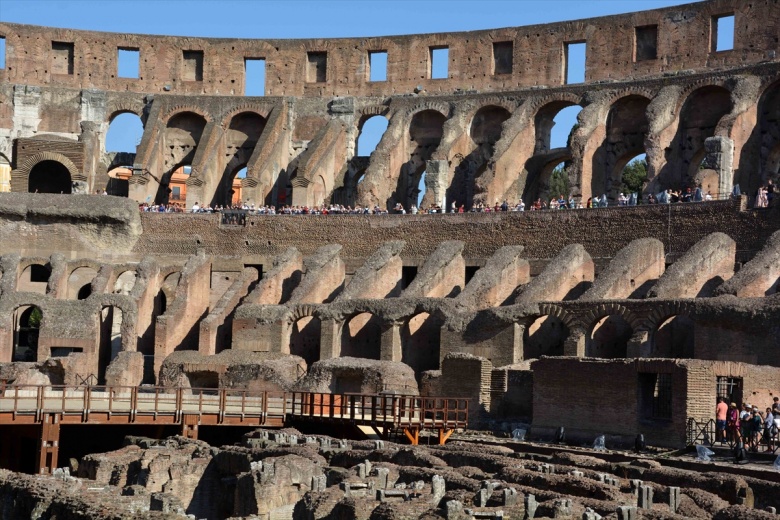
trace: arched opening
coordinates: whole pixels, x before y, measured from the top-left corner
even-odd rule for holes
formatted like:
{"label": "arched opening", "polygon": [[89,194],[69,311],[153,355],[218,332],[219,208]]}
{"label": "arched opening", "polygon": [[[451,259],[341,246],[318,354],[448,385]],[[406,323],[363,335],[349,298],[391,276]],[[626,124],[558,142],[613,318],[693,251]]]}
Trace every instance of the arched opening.
{"label": "arched opening", "polygon": [[31,193],[43,193],[70,194],[72,187],[72,180],[68,168],[58,161],[50,160],[45,160],[36,164],[30,172],[28,180],[28,191]]}
{"label": "arched opening", "polygon": [[[571,188],[568,181],[567,162],[571,160],[571,153],[569,149],[569,141],[577,127],[577,117],[582,107],[566,100],[560,100],[551,102],[539,109],[534,118],[535,136],[534,155],[526,161],[525,168],[527,174],[524,182],[521,181],[522,197],[528,207],[538,200],[547,204],[552,197],[563,195],[568,198]],[[551,191],[550,180],[553,176],[555,171],[555,190],[564,193],[555,193]]]}
{"label": "arched opening", "polygon": [[542,160],[549,159],[549,155],[544,155],[528,162],[529,174],[522,197],[526,204],[526,210],[547,209],[551,208],[560,209],[559,201],[562,197],[566,203],[563,208],[568,207],[571,191],[569,175],[569,165],[570,157],[565,150],[560,153],[551,154],[553,158],[545,163]]}
{"label": "arched opening", "polygon": [[266,124],[265,118],[253,112],[242,112],[233,117],[225,133],[226,156],[228,158],[224,172],[217,187],[211,205],[217,205],[228,206],[241,201],[241,182],[238,178],[238,173],[246,167],[258,142]]}
{"label": "arched opening", "polygon": [[320,348],[321,322],[319,318],[312,316],[307,316],[299,319],[292,324],[290,343],[290,354],[302,357],[306,362],[309,367],[320,358]]}
{"label": "arched opening", "polygon": [[433,110],[425,110],[414,114],[409,129],[410,142],[408,146],[410,153],[409,159],[401,168],[396,191],[393,197],[394,201],[401,204],[407,210],[418,201],[420,183],[422,174],[426,168],[426,164],[440,143],[443,133],[443,127],[446,117],[437,111]]}
{"label": "arched opening", "polygon": [[105,377],[106,369],[122,349],[122,335],[121,331],[123,318],[123,313],[121,309],[115,306],[106,306],[102,308],[100,315],[100,340],[98,356],[98,380],[99,384],[105,384]]}
{"label": "arched opening", "polygon": [[341,343],[341,356],[374,359],[380,359],[381,347],[381,338],[382,330],[380,318],[370,313],[362,313],[354,316],[344,323],[342,328]]}
{"label": "arched opening", "polygon": [[[453,201],[457,206],[464,205],[466,210],[470,210],[474,204],[475,197],[478,193],[477,179],[485,172],[494,152],[495,145],[501,136],[504,122],[510,118],[511,114],[506,108],[493,105],[489,105],[481,108],[476,112],[472,120],[469,131],[470,138],[476,147],[465,157],[455,169],[452,181],[449,188],[447,204],[450,208]],[[487,203],[491,203],[494,201],[481,201]]]}
{"label": "arched opening", "polygon": [[535,119],[537,148],[535,153],[544,153],[559,148],[564,148],[569,146],[570,137],[578,126],[578,116],[582,109],[580,105],[565,101],[556,101],[545,106],[538,112]]}
{"label": "arched opening", "polygon": [[427,313],[423,312],[410,317],[403,325],[401,331],[402,361],[413,369],[418,380],[418,382],[423,371],[439,369],[440,345],[441,329],[442,323],[440,319]]}
{"label": "arched opening", "polygon": [[[204,117],[192,112],[184,112],[175,115],[169,119],[164,132],[165,172],[162,177],[155,200],[155,204],[167,204],[172,191],[170,187],[172,176],[175,170],[185,165],[191,165],[195,156],[196,150],[206,124]],[[181,172],[188,176],[190,172]]]}
{"label": "arched opening", "polygon": [[89,267],[80,267],[73,270],[68,278],[68,284],[67,299],[86,299],[91,293],[91,284],[97,275],[97,271],[93,268]]}
{"label": "arched opening", "polygon": [[586,344],[585,355],[588,357],[611,359],[625,358],[627,353],[627,345],[633,333],[631,326],[625,320],[621,315],[609,315],[601,318],[595,323],[587,337]]}
{"label": "arched opening", "polygon": [[37,361],[37,355],[39,332],[43,318],[42,310],[36,306],[22,306],[15,309],[13,315],[14,339],[13,353],[11,361],[20,361],[33,362]]}
{"label": "arched opening", "polygon": [[[650,100],[644,96],[630,95],[617,100],[612,106],[607,117],[607,134],[603,145],[594,156],[593,177],[591,186],[594,196],[606,194],[613,203],[617,204],[621,192],[627,197],[626,191],[630,189],[629,193],[637,193],[639,198],[646,179],[646,162],[642,173],[634,161],[645,160],[645,140],[650,126],[646,113]],[[644,172],[641,180],[635,177]],[[602,170],[606,176],[601,176]]]}
{"label": "arched opening", "polygon": [[[621,158],[617,165],[618,168],[623,165],[620,171],[620,183],[619,192],[615,201],[619,205],[633,205],[640,202],[643,190],[647,180],[647,167],[646,154],[642,153],[629,158]],[[637,196],[632,200],[633,193]]]}
{"label": "arched opening", "polygon": [[707,138],[714,136],[717,125],[724,116],[730,113],[732,106],[731,95],[729,91],[723,87],[710,85],[698,89],[691,93],[685,101],[680,111],[679,126],[672,147],[672,151],[662,172],[661,184],[658,188],[667,189],[682,190],[694,186],[701,162],[704,157],[704,143]]}
{"label": "arched opening", "polygon": [[564,355],[564,343],[569,335],[569,329],[561,319],[555,316],[548,315],[539,317],[526,327],[523,336],[523,359],[536,359],[542,356],[560,356]]}
{"label": "arched opening", "polygon": [[24,268],[17,282],[17,292],[31,292],[41,294],[46,294],[49,278],[51,274],[51,267],[47,264],[32,264]]}
{"label": "arched opening", "polygon": [[695,325],[692,319],[684,315],[676,315],[668,318],[662,322],[654,331],[652,337],[652,357],[689,359],[694,358],[694,341]]}
{"label": "arched opening", "polygon": [[105,140],[105,150],[108,152],[122,152],[136,154],[137,146],[140,144],[144,130],[141,118],[137,115],[131,112],[125,112],[117,115],[110,121]]}
{"label": "arched opening", "polygon": [[389,124],[387,118],[381,115],[376,115],[363,120],[359,128],[359,132],[357,142],[355,155],[368,157],[377,147]]}
{"label": "arched opening", "polygon": [[117,278],[114,284],[113,291],[114,294],[122,294],[126,295],[130,294],[136,283],[137,277],[137,273],[131,269],[120,274]]}
{"label": "arched opening", "polygon": [[425,184],[427,172],[424,170],[420,177],[420,180],[418,186],[418,194],[416,204],[418,208],[422,207],[424,196],[425,198],[426,190]]}

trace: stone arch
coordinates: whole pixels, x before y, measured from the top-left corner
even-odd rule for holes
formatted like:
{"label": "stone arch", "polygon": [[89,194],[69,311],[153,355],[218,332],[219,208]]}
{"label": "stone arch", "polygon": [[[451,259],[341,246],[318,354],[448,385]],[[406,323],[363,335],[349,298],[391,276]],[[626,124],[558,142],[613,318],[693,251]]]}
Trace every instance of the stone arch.
{"label": "stone arch", "polygon": [[602,144],[593,156],[593,173],[591,192],[595,194],[606,193],[612,201],[616,201],[621,187],[623,171],[626,165],[634,158],[645,153],[645,143],[649,130],[649,122],[646,112],[651,100],[648,96],[632,93],[615,99],[611,104],[606,116],[606,136]]}
{"label": "stone arch", "polygon": [[170,108],[160,120],[166,128],[169,124],[171,119],[177,116],[188,113],[193,113],[200,116],[208,123],[213,122],[213,117],[209,112],[197,105],[190,105],[186,104],[184,105],[178,105]]}
{"label": "stone arch", "polygon": [[228,128],[232,120],[237,116],[244,113],[253,114],[267,121],[274,108],[273,105],[266,103],[243,103],[232,108],[226,112],[224,114],[220,119],[220,125],[224,128]]}
{"label": "stone arch", "polygon": [[51,161],[59,163],[68,171],[71,181],[77,181],[86,182],[87,178],[84,174],[80,172],[73,162],[68,158],[62,154],[48,151],[44,151],[35,154],[24,159],[15,170],[11,171],[11,189],[15,192],[21,192],[28,191],[30,174],[34,167],[45,161]]}
{"label": "stone arch", "polygon": [[321,333],[321,320],[316,316],[312,314],[296,316],[291,320],[290,329],[289,354],[299,356],[303,358],[309,366],[320,359]]}
{"label": "stone arch", "polygon": [[373,359],[380,359],[381,355],[382,320],[378,316],[370,312],[356,312],[343,320],[341,334],[341,357],[355,357]]}
{"label": "stone arch", "polygon": [[32,292],[40,294],[46,294],[52,271],[51,265],[46,261],[31,259],[23,263],[20,263],[19,268],[16,288],[18,292]]}
{"label": "stone arch", "polygon": [[408,109],[403,112],[403,118],[407,127],[411,124],[412,118],[417,114],[424,111],[435,111],[442,115],[446,119],[451,117],[451,109],[450,105],[442,102],[430,101],[425,101],[414,106]]}
{"label": "stone arch", "polygon": [[44,315],[43,310],[38,304],[32,303],[21,303],[13,309],[11,313],[13,321],[13,336],[12,359],[9,361],[25,361],[34,362],[38,360],[38,343],[39,333],[43,320]]}
{"label": "stone arch", "polygon": [[113,283],[111,290],[112,294],[122,294],[129,295],[137,283],[138,277],[138,272],[134,269],[126,269],[117,275]]}
{"label": "stone arch", "polygon": [[400,331],[401,341],[401,361],[414,369],[418,382],[423,371],[439,369],[439,367],[442,319],[436,315],[425,311],[417,312],[403,320]]}
{"label": "stone arch", "polygon": [[616,303],[601,303],[587,313],[582,320],[583,327],[586,331],[585,352],[585,357],[618,358],[623,358],[627,357],[628,344],[634,332],[641,323],[637,316],[625,307]]}
{"label": "stone arch", "polygon": [[88,266],[78,266],[69,272],[67,284],[67,299],[86,299],[91,293],[91,284],[98,275],[98,271],[92,267]]}
{"label": "stone arch", "polygon": [[122,114],[128,113],[133,114],[139,117],[143,124],[144,118],[144,110],[145,106],[142,101],[135,101],[122,100],[112,103],[110,102],[107,111],[106,123],[110,124],[117,117]]}
{"label": "stone arch", "polygon": [[560,356],[564,355],[564,346],[566,341],[570,334],[569,327],[560,316],[549,314],[547,315],[537,315],[532,321],[527,324],[523,333],[523,359],[534,359],[544,356]]}

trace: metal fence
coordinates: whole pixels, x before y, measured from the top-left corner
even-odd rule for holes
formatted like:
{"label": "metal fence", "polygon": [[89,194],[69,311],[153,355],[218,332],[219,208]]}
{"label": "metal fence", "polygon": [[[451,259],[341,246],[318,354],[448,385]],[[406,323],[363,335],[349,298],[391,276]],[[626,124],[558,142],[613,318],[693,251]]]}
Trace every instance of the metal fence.
{"label": "metal fence", "polygon": [[715,420],[711,419],[701,419],[687,418],[686,441],[687,446],[703,445],[710,447],[728,447],[732,449],[736,446],[737,442],[742,441],[747,449],[754,451],[776,454],[780,449],[780,434],[777,427],[767,431],[762,428],[762,432],[752,432],[743,436],[741,432],[737,432],[730,428],[726,430],[725,438],[718,438]]}

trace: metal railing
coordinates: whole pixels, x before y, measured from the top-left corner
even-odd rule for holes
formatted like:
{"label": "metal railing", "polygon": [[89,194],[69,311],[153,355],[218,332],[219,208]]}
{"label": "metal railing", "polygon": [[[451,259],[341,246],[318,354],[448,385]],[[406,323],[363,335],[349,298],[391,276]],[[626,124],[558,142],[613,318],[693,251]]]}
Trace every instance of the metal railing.
{"label": "metal railing", "polygon": [[420,428],[465,428],[468,423],[468,398],[439,398],[399,395],[325,394],[295,391],[292,395],[291,414],[295,416],[324,419],[347,420],[360,424],[375,424],[380,423],[391,424],[397,428],[411,427]]}
{"label": "metal railing", "polygon": [[437,428],[465,428],[468,422],[468,399],[390,395],[334,394],[306,392],[257,392],[241,389],[226,389],[142,387],[5,385],[0,381],[0,414],[28,416],[33,415],[38,422],[45,413],[56,413],[65,416],[81,416],[79,422],[90,422],[90,414],[129,416],[131,422],[139,416],[165,417],[172,422],[179,422],[183,415],[217,415],[220,423],[226,417],[276,418],[281,419],[299,417],[346,420],[361,424],[391,424],[396,427]]}
{"label": "metal railing", "polygon": [[703,445],[708,447],[727,446],[732,449],[736,446],[737,442],[742,441],[747,449],[775,454],[780,450],[780,434],[776,427],[768,432],[762,428],[761,432],[753,433],[743,436],[742,432],[738,432],[731,428],[727,427],[725,438],[718,438],[715,420],[711,419],[700,419],[688,418],[686,432],[686,442],[687,446]]}

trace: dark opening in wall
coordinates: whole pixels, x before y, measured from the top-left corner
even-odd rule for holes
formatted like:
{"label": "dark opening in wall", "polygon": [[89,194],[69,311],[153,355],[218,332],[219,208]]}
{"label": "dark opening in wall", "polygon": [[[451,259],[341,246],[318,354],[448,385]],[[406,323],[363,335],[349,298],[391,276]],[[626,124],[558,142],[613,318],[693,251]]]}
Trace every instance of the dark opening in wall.
{"label": "dark opening in wall", "polygon": [[369,53],[369,81],[387,81],[387,63],[388,55],[386,51],[373,51]]}
{"label": "dark opening in wall", "polygon": [[306,82],[311,83],[323,83],[327,81],[327,52],[308,52],[307,55]]}
{"label": "dark opening in wall", "polygon": [[139,78],[140,51],[136,48],[118,48],[117,55],[117,76],[124,78]]}
{"label": "dark opening in wall", "polygon": [[50,275],[50,269],[44,265],[36,264],[32,264],[30,267],[30,282],[40,282],[47,283]]}
{"label": "dark opening in wall", "polygon": [[511,74],[513,70],[513,42],[509,41],[507,42],[497,42],[493,43],[493,72],[495,75],[502,74]]}
{"label": "dark opening in wall", "polygon": [[183,64],[182,79],[185,81],[203,81],[203,68],[204,56],[203,51],[197,50],[185,50],[183,53]]}
{"label": "dark opening in wall", "polygon": [[6,67],[5,63],[6,49],[5,41],[5,37],[1,36],[0,37],[0,69],[4,69]]}
{"label": "dark opening in wall", "polygon": [[441,47],[430,47],[430,61],[431,67],[429,73],[431,79],[447,79],[449,75],[448,71],[449,53],[449,48],[445,46]]}
{"label": "dark opening in wall", "polygon": [[245,82],[244,95],[249,96],[264,96],[265,92],[265,82],[266,64],[265,59],[259,58],[245,58]]}
{"label": "dark opening in wall", "polygon": [[417,266],[402,266],[402,289],[406,289],[413,281],[417,275],[418,270]]}
{"label": "dark opening in wall", "polygon": [[52,61],[51,70],[52,74],[63,74],[72,75],[74,71],[74,44],[71,42],[56,42],[52,42]]}
{"label": "dark opening in wall", "polygon": [[72,353],[79,353],[83,352],[83,348],[79,347],[51,347],[51,358],[59,358],[66,357]]}
{"label": "dark opening in wall", "polygon": [[468,284],[480,268],[480,266],[466,266],[465,269],[465,283]]}
{"label": "dark opening in wall", "polygon": [[735,19],[734,14],[725,14],[712,17],[711,25],[711,36],[712,34],[711,48],[712,52],[718,52],[732,50],[734,49],[735,23]]}
{"label": "dark opening in wall", "polygon": [[564,72],[565,84],[569,84],[584,83],[586,75],[586,54],[587,46],[585,42],[570,42],[564,44],[565,48],[564,57]]}
{"label": "dark opening in wall", "polygon": [[672,374],[668,373],[638,373],[639,398],[638,409],[641,417],[647,419],[672,419]]}
{"label": "dark opening in wall", "polygon": [[649,25],[651,26],[635,27],[635,62],[657,59],[657,49],[658,29],[658,25]]}

